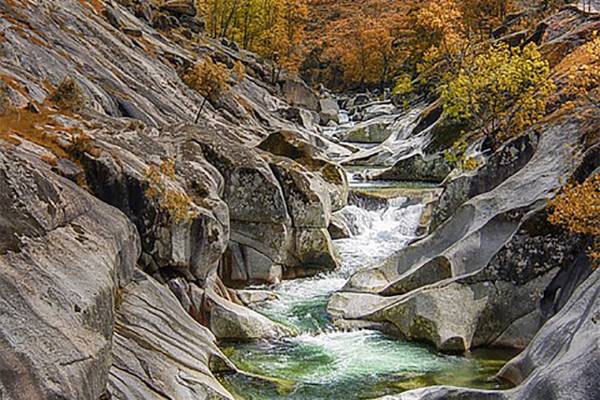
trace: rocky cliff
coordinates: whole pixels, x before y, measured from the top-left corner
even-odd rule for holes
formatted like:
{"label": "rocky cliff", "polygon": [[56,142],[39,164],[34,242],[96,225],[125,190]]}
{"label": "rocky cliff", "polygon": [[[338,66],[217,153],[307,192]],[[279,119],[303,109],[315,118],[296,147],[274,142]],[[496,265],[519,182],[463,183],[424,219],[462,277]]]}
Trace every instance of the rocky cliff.
{"label": "rocky cliff", "polygon": [[[584,400],[597,395],[598,279],[585,255],[587,240],[547,224],[546,203],[568,179],[581,180],[598,171],[598,144],[588,142],[589,133],[600,130],[597,118],[579,118],[595,111],[583,106],[564,113],[560,96],[554,100],[552,113],[538,125],[483,155],[475,171],[454,171],[439,153],[458,132],[443,118],[439,104],[421,105],[397,116],[392,102],[370,102],[358,96],[340,102],[362,121],[340,138],[321,127],[339,122],[338,103],[324,92],[318,94],[289,73],[274,74],[274,66],[230,43],[206,39],[193,0],[0,0],[0,373],[0,399],[233,399],[215,377],[216,373],[241,373],[217,347],[217,340],[255,340],[294,335],[291,330],[246,307],[248,292],[236,290],[247,285],[315,275],[340,266],[330,233],[343,234],[341,227],[332,225],[349,199],[346,172],[331,159],[343,159],[346,165],[385,166],[370,178],[441,181],[440,198],[427,206],[432,218],[432,232],[373,268],[357,272],[327,306],[338,326],[379,328],[405,339],[429,342],[442,351],[461,352],[480,346],[511,346],[526,350],[502,370],[500,376],[518,387],[508,392],[480,391],[442,387],[410,392],[398,398],[488,398],[493,399],[568,398],[567,387]],[[539,43],[554,65],[600,27],[598,16],[569,6],[522,38]],[[202,59],[224,64],[226,89],[217,97],[201,95],[186,78]],[[344,142],[376,144],[366,150]]]}

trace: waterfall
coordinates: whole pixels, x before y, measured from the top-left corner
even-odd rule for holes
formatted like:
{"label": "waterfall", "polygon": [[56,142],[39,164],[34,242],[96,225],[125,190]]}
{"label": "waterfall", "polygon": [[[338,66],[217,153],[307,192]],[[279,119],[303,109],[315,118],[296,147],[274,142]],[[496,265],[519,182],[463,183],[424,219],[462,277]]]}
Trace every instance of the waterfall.
{"label": "waterfall", "polygon": [[274,290],[279,298],[261,305],[259,310],[274,319],[293,326],[303,332],[320,331],[327,323],[327,317],[325,313],[325,306],[329,295],[342,288],[349,277],[358,270],[373,265],[401,249],[417,237],[417,232],[423,208],[422,204],[410,205],[406,196],[387,199],[353,196],[351,203],[339,212],[353,234],[350,238],[335,240],[334,244],[340,255],[342,265],[338,270],[321,274],[315,277],[282,282]]}

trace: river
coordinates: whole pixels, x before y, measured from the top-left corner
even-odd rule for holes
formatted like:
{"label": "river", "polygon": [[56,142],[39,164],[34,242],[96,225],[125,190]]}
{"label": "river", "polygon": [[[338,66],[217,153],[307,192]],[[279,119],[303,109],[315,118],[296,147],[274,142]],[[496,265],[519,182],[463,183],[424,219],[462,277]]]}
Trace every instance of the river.
{"label": "river", "polygon": [[[387,201],[377,207],[351,196],[351,203],[343,210],[347,220],[351,221],[353,234],[350,238],[335,240],[334,244],[339,252],[342,264],[340,269],[314,277],[283,282],[272,289],[278,298],[260,305],[257,310],[270,318],[298,330],[298,336],[272,341],[222,344],[222,349],[241,370],[270,378],[266,381],[238,374],[220,377],[222,382],[237,398],[246,400],[281,399],[311,400],[315,399],[371,399],[423,386],[446,384],[485,388],[498,388],[499,383],[488,381],[515,352],[510,351],[478,350],[463,356],[439,354],[427,345],[403,341],[372,330],[343,331],[334,326],[326,312],[327,301],[332,293],[342,288],[349,277],[359,269],[369,267],[416,240],[424,205],[408,197],[394,194],[394,188],[376,183],[363,184],[351,180],[351,186],[356,190],[386,197]],[[413,183],[410,188],[415,192]]]}

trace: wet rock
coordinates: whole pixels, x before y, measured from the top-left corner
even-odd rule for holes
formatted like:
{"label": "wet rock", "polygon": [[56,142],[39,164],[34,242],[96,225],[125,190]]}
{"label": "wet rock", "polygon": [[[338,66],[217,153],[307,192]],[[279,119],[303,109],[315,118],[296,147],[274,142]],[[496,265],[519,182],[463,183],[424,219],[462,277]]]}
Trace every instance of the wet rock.
{"label": "wet rock", "polygon": [[597,360],[599,356],[597,343],[599,333],[598,326],[600,306],[598,293],[600,289],[600,273],[596,270],[576,291],[562,310],[542,327],[525,350],[500,371],[499,377],[510,381],[517,386],[512,389],[503,391],[481,390],[443,386],[429,387],[406,392],[399,395],[383,397],[387,400],[444,400],[448,399],[475,400],[485,399],[496,400],[518,400],[573,399],[594,400],[600,392],[600,385],[596,377],[600,370]]}
{"label": "wet rock", "polygon": [[362,113],[362,120],[369,120],[381,116],[386,115],[390,115],[396,111],[396,106],[392,104],[388,103],[381,104],[376,104],[366,107]]}
{"label": "wet rock", "polygon": [[395,118],[383,117],[385,118],[375,118],[358,124],[344,133],[340,139],[347,142],[364,143],[382,143],[390,137],[392,133],[388,128],[393,124]]}
{"label": "wet rock", "polygon": [[449,162],[444,158],[442,154],[426,155],[417,153],[398,161],[391,167],[379,173],[373,175],[371,178],[376,180],[380,179],[385,180],[418,180],[430,182],[441,182],[449,175],[453,168]]}
{"label": "wet rock", "polygon": [[262,290],[237,290],[236,293],[241,302],[247,306],[252,306],[269,301],[275,300],[279,297],[273,292]]}
{"label": "wet rock", "polygon": [[340,214],[344,211],[342,210],[333,214],[331,218],[330,224],[328,228],[330,235],[333,240],[347,238],[351,237],[352,233],[351,227],[349,223],[346,219],[343,214]]}
{"label": "wet rock", "polygon": [[272,339],[292,334],[292,331],[285,327],[270,320],[258,313],[227,300],[208,289],[206,292],[206,299],[210,313],[209,327],[216,337],[220,339],[247,340],[270,338]]}

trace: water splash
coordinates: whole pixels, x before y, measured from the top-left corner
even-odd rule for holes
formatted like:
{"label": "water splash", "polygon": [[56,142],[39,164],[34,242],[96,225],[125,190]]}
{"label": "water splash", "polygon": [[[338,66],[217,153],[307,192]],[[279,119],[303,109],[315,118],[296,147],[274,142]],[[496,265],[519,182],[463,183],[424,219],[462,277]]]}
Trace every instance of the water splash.
{"label": "water splash", "polygon": [[346,220],[353,234],[350,238],[337,240],[333,242],[341,257],[341,267],[334,271],[318,275],[314,277],[283,282],[274,289],[279,299],[266,302],[257,309],[273,319],[291,326],[303,332],[321,329],[328,324],[325,308],[329,295],[342,288],[351,275],[361,268],[369,267],[386,258],[416,238],[416,234],[423,208],[422,204],[406,206],[408,198],[403,197],[387,200],[388,205],[377,210],[369,210],[353,205],[348,206],[340,213]]}

